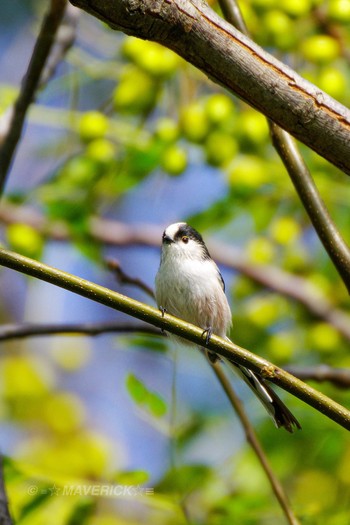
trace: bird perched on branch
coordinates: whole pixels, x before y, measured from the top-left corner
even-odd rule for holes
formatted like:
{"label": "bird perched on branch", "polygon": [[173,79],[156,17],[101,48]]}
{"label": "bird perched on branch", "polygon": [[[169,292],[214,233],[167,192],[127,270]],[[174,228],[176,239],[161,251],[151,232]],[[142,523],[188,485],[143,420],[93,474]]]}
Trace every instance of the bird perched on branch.
{"label": "bird perched on branch", "polygon": [[[228,340],[227,334],[231,326],[232,319],[230,307],[226,298],[224,281],[217,266],[211,257],[202,237],[194,228],[183,222],[169,225],[163,233],[161,260],[155,283],[156,287],[156,299],[159,308],[168,313],[182,319],[203,329],[209,339],[212,333]],[[230,362],[236,372],[242,378],[265,407],[277,427],[283,427],[290,432],[301,428],[300,424],[267,382],[245,367]],[[216,355],[210,352],[208,355],[209,359],[216,359]]]}

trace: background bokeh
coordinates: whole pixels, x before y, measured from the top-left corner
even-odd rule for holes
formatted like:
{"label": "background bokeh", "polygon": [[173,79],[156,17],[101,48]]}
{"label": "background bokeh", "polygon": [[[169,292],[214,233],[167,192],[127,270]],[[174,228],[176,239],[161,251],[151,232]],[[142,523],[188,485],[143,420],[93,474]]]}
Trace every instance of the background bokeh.
{"label": "background bokeh", "polygon": [[[171,222],[186,220],[201,232],[217,257],[234,246],[244,263],[240,273],[231,264],[221,265],[233,314],[232,340],[281,366],[317,366],[349,367],[349,335],[333,320],[347,315],[349,301],[346,290],[314,232],[270,140],[265,118],[213,83],[166,48],[116,33],[95,19],[72,8],[65,23],[70,28],[77,22],[76,41],[33,103],[0,209],[1,241],[14,250],[154,305],[154,301],[137,287],[119,284],[104,262],[108,258],[117,259],[124,271],[152,286],[159,262],[159,247],[162,229]],[[177,348],[164,337],[136,334],[88,336],[80,335],[35,337],[2,341],[0,356],[0,450],[6,457],[6,480],[11,510],[19,523],[113,525],[138,523],[277,524],[285,522],[260,466],[245,440],[238,421],[206,362],[194,349]],[[304,428],[294,436],[276,429],[242,382],[232,377],[276,473],[280,477],[303,524],[347,525],[349,521],[350,447],[346,431],[291,396],[280,393]],[[345,105],[349,105],[349,48],[350,4],[345,0],[243,0],[241,6],[253,39]],[[40,281],[3,269],[0,275],[1,323],[78,323],[131,322],[121,314]],[[14,100],[30,57],[47,1],[14,1],[0,5],[0,118],[6,123],[6,112]],[[349,241],[349,178],[307,148],[300,147],[331,214],[345,238]],[[299,275],[300,292],[328,305],[334,315],[321,314],[248,276],[243,266],[282,275],[286,282]],[[92,221],[95,216],[127,225],[142,236],[147,230],[153,241],[118,245],[118,236],[108,245],[92,233]],[[80,485],[103,484],[153,488],[154,495],[108,497],[79,494],[62,496],[62,487]],[[350,405],[349,392],[328,384],[311,383],[344,406]],[[51,234],[58,225],[65,231],[60,241]]]}

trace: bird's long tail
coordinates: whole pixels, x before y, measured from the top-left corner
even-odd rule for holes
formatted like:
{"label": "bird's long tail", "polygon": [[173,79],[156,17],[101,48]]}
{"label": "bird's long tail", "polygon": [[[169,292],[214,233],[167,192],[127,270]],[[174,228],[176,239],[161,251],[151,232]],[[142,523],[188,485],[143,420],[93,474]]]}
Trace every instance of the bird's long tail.
{"label": "bird's long tail", "polygon": [[295,417],[274,391],[267,383],[264,379],[258,377],[250,370],[242,366],[234,364],[229,361],[230,364],[236,372],[245,382],[247,384],[263,405],[273,420],[277,428],[283,427],[288,431],[292,433],[297,429],[301,429],[301,425]]}
{"label": "bird's long tail", "polygon": [[[288,432],[292,433],[297,429],[301,429],[301,425],[295,417],[267,382],[263,378],[259,377],[252,371],[240,365],[238,365],[225,358],[225,360],[244,381],[264,406],[268,413],[272,418],[277,428],[285,428]],[[225,338],[230,341],[228,337]],[[211,358],[209,353],[208,357]]]}

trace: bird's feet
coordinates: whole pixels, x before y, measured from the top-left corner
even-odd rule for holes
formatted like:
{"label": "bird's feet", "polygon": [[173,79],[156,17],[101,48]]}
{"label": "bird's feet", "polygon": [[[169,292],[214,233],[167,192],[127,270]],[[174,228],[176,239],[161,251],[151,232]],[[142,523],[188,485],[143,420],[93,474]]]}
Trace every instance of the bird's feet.
{"label": "bird's feet", "polygon": [[[161,306],[159,306],[159,311],[160,309],[163,319],[165,314],[167,312],[166,308],[165,308]],[[166,334],[165,330],[162,327],[161,330],[162,334]]]}
{"label": "bird's feet", "polygon": [[213,333],[213,330],[211,326],[210,326],[202,332],[202,337],[206,336],[205,337],[205,343],[207,346]]}
{"label": "bird's feet", "polygon": [[159,306],[159,310],[161,311],[162,315],[163,318],[165,314],[166,312],[167,314],[167,312],[166,308],[165,308],[161,306]]}

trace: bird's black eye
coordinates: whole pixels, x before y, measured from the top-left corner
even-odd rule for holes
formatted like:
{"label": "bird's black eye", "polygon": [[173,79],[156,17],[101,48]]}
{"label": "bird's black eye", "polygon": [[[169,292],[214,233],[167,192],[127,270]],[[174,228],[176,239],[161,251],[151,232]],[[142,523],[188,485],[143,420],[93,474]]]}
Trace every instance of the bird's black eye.
{"label": "bird's black eye", "polygon": [[188,243],[189,239],[189,237],[185,235],[183,236],[182,237],[182,242],[186,244]]}

